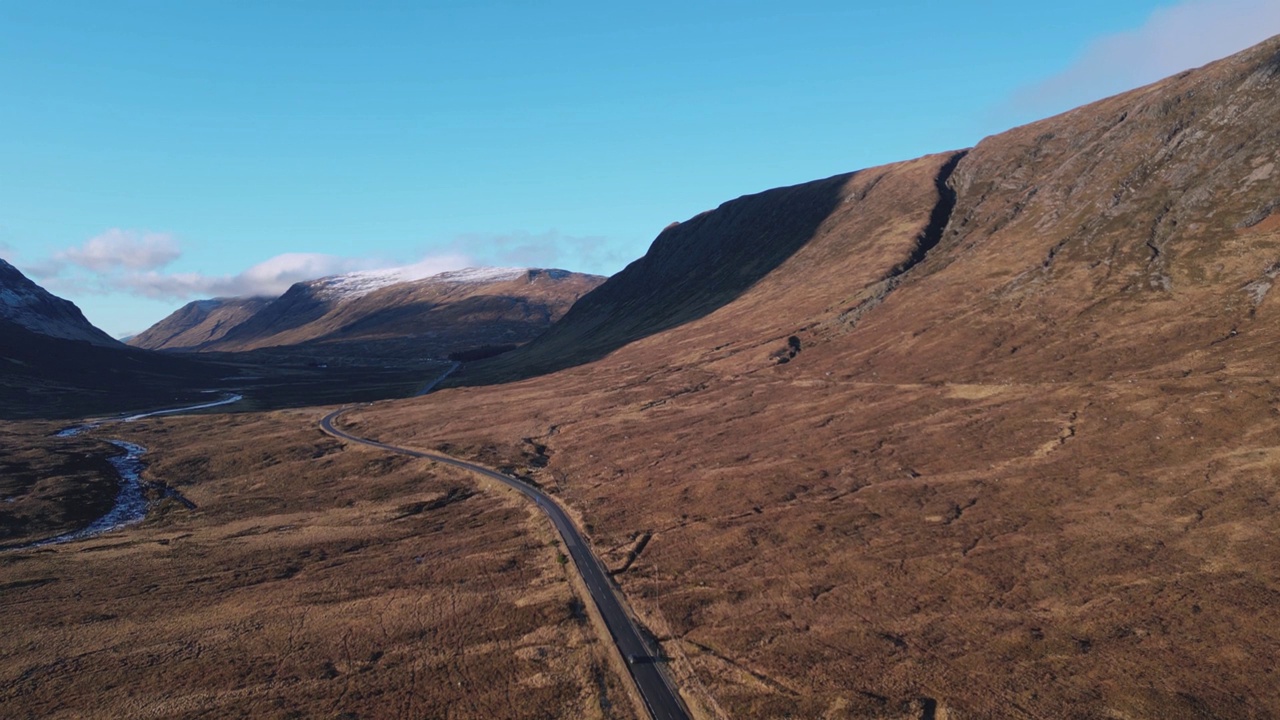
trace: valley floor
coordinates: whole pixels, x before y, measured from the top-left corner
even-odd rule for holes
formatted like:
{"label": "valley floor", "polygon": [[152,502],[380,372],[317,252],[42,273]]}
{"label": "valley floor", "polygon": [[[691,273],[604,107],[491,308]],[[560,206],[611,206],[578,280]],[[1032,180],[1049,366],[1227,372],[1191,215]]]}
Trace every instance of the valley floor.
{"label": "valley floor", "polygon": [[789,366],[738,375],[691,367],[638,373],[619,365],[593,368],[596,384],[570,372],[513,385],[455,390],[349,414],[352,425],[387,442],[448,451],[524,472],[573,507],[644,623],[660,638],[685,691],[706,716],[797,717],[1259,718],[1280,716],[1280,687],[1269,669],[1280,665],[1280,510],[1280,389],[1267,377],[1226,374],[1071,383],[893,383],[844,379],[836,368],[795,377]]}
{"label": "valley floor", "polygon": [[0,704],[9,718],[108,717],[568,717],[631,718],[633,707],[560,563],[551,527],[517,496],[478,490],[464,473],[373,451],[345,447],[316,429],[320,411],[152,419],[100,432],[148,446],[146,478],[162,479],[180,490],[197,508],[164,500],[143,524],[97,538],[53,547],[0,553]]}

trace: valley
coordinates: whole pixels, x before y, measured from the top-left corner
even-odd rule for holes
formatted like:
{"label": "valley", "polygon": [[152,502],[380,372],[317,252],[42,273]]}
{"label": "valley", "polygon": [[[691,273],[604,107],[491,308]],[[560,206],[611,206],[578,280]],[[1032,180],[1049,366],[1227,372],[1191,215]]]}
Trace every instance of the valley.
{"label": "valley", "polygon": [[[11,335],[69,321],[79,331],[39,337],[0,358],[22,371],[5,378],[0,571],[0,701],[14,717],[143,716],[366,717],[817,718],[1262,718],[1280,715],[1280,540],[1280,388],[1273,372],[1280,333],[1272,287],[1280,262],[1280,36],[1222,61],[949,151],[741,197],[665,228],[645,255],[608,279],[540,269],[476,269],[422,278],[361,272],[298,283],[272,302],[188,305],[126,348],[88,343],[76,314],[24,285],[35,309]],[[155,488],[143,523],[70,543],[14,550],[13,546],[75,530],[111,504],[113,442],[148,448],[141,480]],[[171,407],[212,392],[244,395],[237,404],[102,425],[82,436],[56,437],[66,418]]]}
{"label": "valley", "polygon": [[245,715],[279,717],[355,714],[364,717],[463,715],[633,717],[627,692],[617,679],[555,553],[553,530],[517,497],[477,491],[465,473],[342,446],[316,430],[321,414],[308,409],[273,413],[153,418],[111,428],[110,435],[148,447],[146,478],[165,479],[196,506],[192,510],[169,498],[154,502],[147,521],[128,530],[67,544],[0,554],[5,636],[0,642],[1,701],[10,717],[76,717],[86,713],[125,716]]}

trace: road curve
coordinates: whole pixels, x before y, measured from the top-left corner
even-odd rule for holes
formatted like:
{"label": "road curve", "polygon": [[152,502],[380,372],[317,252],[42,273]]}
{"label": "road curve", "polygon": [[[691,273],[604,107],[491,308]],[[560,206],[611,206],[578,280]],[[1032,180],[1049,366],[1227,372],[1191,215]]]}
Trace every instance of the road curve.
{"label": "road curve", "polygon": [[478,465],[447,456],[403,448],[356,436],[335,427],[332,422],[348,408],[342,408],[327,415],[320,422],[321,429],[334,437],[400,454],[429,460],[463,469],[498,481],[518,491],[530,499],[549,516],[564,541],[567,550],[582,578],[626,664],[652,718],[656,720],[686,720],[689,716],[675,689],[660,666],[661,657],[649,648],[602,567],[565,511],[549,496],[536,488],[517,479]]}

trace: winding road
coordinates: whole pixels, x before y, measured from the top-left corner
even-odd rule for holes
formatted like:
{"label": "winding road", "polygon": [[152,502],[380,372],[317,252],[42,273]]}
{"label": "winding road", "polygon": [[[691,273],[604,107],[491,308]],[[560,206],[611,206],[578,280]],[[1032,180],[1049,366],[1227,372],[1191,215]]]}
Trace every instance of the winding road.
{"label": "winding road", "polygon": [[448,456],[402,448],[353,435],[334,426],[334,420],[348,409],[344,407],[329,414],[319,422],[323,431],[337,438],[408,456],[425,459],[463,469],[500,482],[518,491],[533,501],[552,521],[562,538],[571,557],[630,672],[636,686],[652,718],[656,720],[685,720],[689,716],[675,689],[661,667],[662,658],[650,649],[603,568],[565,511],[549,496],[536,488],[517,479],[484,467]]}

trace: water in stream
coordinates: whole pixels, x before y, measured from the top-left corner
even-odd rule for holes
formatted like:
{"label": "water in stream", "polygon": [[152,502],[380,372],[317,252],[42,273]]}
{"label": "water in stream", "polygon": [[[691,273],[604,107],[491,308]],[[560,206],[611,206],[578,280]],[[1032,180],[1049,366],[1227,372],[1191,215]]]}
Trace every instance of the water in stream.
{"label": "water in stream", "polygon": [[[150,503],[144,494],[140,476],[143,469],[141,458],[148,450],[143,446],[120,440],[107,440],[112,444],[126,451],[124,455],[115,457],[109,460],[120,476],[120,487],[112,508],[104,515],[82,529],[18,547],[13,549],[30,549],[88,538],[140,522],[145,518]],[[234,394],[217,401],[179,408],[153,411],[119,418],[122,422],[131,422],[150,417],[208,408],[235,403],[242,399],[241,395]],[[56,433],[56,437],[73,437],[98,427],[109,420],[98,420],[65,428]],[[175,492],[166,489],[166,495],[175,498],[189,508],[194,508],[193,504]]]}
{"label": "water in stream", "polygon": [[139,522],[145,518],[149,503],[143,492],[140,476],[143,469],[141,458],[146,451],[144,446],[118,440],[108,440],[112,444],[126,451],[124,455],[114,457],[109,460],[120,476],[120,486],[113,507],[104,515],[82,529],[22,546],[16,549],[30,549],[88,538]]}

